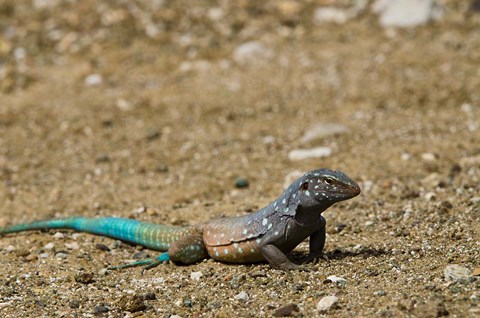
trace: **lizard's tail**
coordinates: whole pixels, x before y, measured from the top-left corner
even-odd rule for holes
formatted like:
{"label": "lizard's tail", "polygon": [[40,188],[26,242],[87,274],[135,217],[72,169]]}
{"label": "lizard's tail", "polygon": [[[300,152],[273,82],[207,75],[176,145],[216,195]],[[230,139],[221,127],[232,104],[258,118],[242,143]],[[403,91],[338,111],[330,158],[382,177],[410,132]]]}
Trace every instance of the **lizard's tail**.
{"label": "lizard's tail", "polygon": [[66,218],[64,219],[59,219],[43,221],[39,221],[35,222],[19,224],[4,228],[0,228],[0,235],[25,231],[34,230],[62,229],[73,229],[73,224],[76,218]]}
{"label": "lizard's tail", "polygon": [[177,240],[181,237],[192,233],[196,230],[191,227],[181,227],[167,226],[159,224],[145,223],[130,219],[109,217],[107,218],[92,218],[76,217],[74,218],[56,219],[15,225],[4,228],[0,228],[0,236],[5,234],[33,230],[68,229],[105,236],[136,244],[142,245],[148,248],[164,251],[168,249],[171,243]]}

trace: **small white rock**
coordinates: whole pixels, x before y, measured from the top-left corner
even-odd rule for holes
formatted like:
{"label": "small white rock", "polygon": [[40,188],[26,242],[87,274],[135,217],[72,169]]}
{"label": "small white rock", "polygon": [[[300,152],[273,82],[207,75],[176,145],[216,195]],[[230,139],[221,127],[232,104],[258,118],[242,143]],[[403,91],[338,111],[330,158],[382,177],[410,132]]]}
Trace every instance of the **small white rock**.
{"label": "small white rock", "polygon": [[315,147],[317,148],[307,149],[296,149],[289,152],[288,157],[289,159],[293,161],[302,160],[310,158],[316,158],[329,157],[332,153],[332,149],[329,147]]}
{"label": "small white rock", "polygon": [[376,0],[372,7],[373,12],[378,14],[380,17],[380,24],[385,27],[413,27],[425,24],[433,19],[438,19],[441,15],[441,9],[436,4],[436,0]]}
{"label": "small white rock", "polygon": [[344,278],[333,275],[329,276],[328,275],[327,280],[333,281],[331,282],[339,284],[344,284],[348,281]]}
{"label": "small white rock", "polygon": [[188,72],[192,71],[203,72],[209,71],[211,68],[211,63],[205,60],[200,60],[196,61],[188,61],[182,62],[180,66],[179,67],[179,71],[182,72]]}
{"label": "small white rock", "polygon": [[426,161],[434,161],[436,160],[436,156],[432,153],[423,153],[422,155],[421,153],[421,158]]}
{"label": "small white rock", "polygon": [[264,144],[271,144],[275,142],[275,137],[271,136],[264,136],[262,140]]}
{"label": "small white rock", "polygon": [[321,8],[317,8],[314,12],[314,23],[319,24],[326,23],[330,23],[343,24],[353,17],[352,13],[348,10],[331,7],[325,7]]}
{"label": "small white rock", "polygon": [[250,42],[244,43],[239,46],[234,50],[233,55],[233,60],[240,64],[244,64],[248,62],[253,62],[261,60],[267,60],[273,58],[273,51],[261,43],[256,41],[252,41]]}
{"label": "small white rock", "polygon": [[40,257],[38,258],[43,258],[44,259],[49,257],[49,253],[45,252],[44,253],[40,253],[38,256]]}
{"label": "small white rock", "polygon": [[434,201],[436,198],[436,193],[434,192],[429,192],[425,194],[425,199],[428,201]]}
{"label": "small white rock", "polygon": [[301,142],[308,142],[316,139],[320,139],[328,136],[346,133],[349,131],[349,128],[344,125],[336,123],[319,123],[306,131],[301,140]]}
{"label": "small white rock", "polygon": [[99,276],[104,276],[108,275],[109,271],[110,272],[107,268],[103,268],[99,270],[98,273]]}
{"label": "small white rock", "polygon": [[103,77],[99,74],[91,74],[87,76],[84,81],[85,85],[90,86],[97,86],[102,84],[103,82]]}
{"label": "small white rock", "polygon": [[249,300],[249,296],[246,292],[242,291],[240,293],[234,296],[234,299],[237,300],[241,301],[246,302]]}
{"label": "small white rock", "polygon": [[44,249],[49,250],[53,249],[55,246],[53,242],[51,242],[47,244],[44,246]]}
{"label": "small white rock", "polygon": [[6,249],[7,252],[13,252],[15,249],[16,248],[12,245],[8,245]]}
{"label": "small white rock", "polygon": [[406,153],[402,153],[401,155],[401,159],[402,161],[406,161],[410,160],[411,157],[410,154]]}
{"label": "small white rock", "polygon": [[60,259],[65,259],[69,256],[68,255],[67,253],[60,252],[55,254],[55,258]]}
{"label": "small white rock", "polygon": [[76,242],[73,242],[69,243],[65,243],[65,247],[67,247],[69,249],[74,250],[78,250],[80,248],[78,243]]}
{"label": "small white rock", "polygon": [[62,239],[66,236],[64,234],[60,232],[57,232],[52,236],[56,239]]}
{"label": "small white rock", "polygon": [[120,99],[116,100],[116,107],[123,111],[128,111],[132,109],[134,109],[133,108],[132,104],[128,101],[122,98],[118,98]]}
{"label": "small white rock", "polygon": [[199,281],[202,276],[203,276],[202,272],[198,271],[199,272],[191,272],[190,278],[193,280]]}
{"label": "small white rock", "polygon": [[323,313],[331,309],[335,308],[334,305],[336,306],[337,301],[338,303],[338,299],[337,297],[332,295],[333,296],[326,296],[324,297],[318,302],[317,307],[316,307],[319,312]]}
{"label": "small white rock", "polygon": [[170,318],[183,318],[181,316],[177,315],[171,315]]}
{"label": "small white rock", "polygon": [[472,276],[470,270],[463,266],[461,266],[457,264],[451,264],[453,265],[448,265],[444,270],[444,274],[446,281],[459,282],[468,282]]}

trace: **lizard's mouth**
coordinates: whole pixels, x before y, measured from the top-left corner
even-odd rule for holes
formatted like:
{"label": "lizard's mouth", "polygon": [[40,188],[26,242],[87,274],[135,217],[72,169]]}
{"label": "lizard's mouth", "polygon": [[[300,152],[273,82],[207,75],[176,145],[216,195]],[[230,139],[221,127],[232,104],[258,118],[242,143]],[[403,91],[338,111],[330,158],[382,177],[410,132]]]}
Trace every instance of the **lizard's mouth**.
{"label": "lizard's mouth", "polygon": [[338,188],[334,191],[328,194],[326,194],[324,198],[316,198],[316,201],[320,202],[325,198],[335,201],[340,201],[347,200],[354,197],[358,196],[361,192],[360,186],[353,182],[352,183],[345,186],[339,189]]}

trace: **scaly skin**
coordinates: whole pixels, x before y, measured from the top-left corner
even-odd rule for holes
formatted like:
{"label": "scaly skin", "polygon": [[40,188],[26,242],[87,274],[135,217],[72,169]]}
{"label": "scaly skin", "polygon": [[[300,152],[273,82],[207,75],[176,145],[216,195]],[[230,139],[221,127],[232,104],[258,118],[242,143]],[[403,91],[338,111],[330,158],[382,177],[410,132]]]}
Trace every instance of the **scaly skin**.
{"label": "scaly skin", "polygon": [[36,229],[70,229],[110,237],[156,250],[165,252],[156,258],[144,260],[113,268],[122,268],[141,265],[146,265],[146,269],[154,267],[161,263],[169,260],[185,264],[191,264],[208,257],[224,262],[235,263],[251,263],[267,260],[273,267],[285,270],[294,269],[298,267],[285,256],[305,239],[310,236],[310,249],[307,260],[311,261],[321,256],[325,242],[325,219],[321,216],[322,212],[335,203],[355,197],[361,192],[359,186],[347,176],[341,172],[324,169],[318,169],[307,173],[297,180],[278,198],[267,206],[255,213],[239,217],[216,219],[192,227],[178,227],[147,223],[121,218],[89,218],[77,217],[64,219],[41,221],[11,226],[0,230],[0,235]]}

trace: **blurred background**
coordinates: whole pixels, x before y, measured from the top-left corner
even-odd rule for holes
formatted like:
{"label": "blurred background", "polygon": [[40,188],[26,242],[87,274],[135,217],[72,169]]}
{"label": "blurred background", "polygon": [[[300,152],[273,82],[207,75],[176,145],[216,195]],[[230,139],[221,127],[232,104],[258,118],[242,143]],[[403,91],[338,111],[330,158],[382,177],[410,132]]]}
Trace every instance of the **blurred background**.
{"label": "blurred background", "polygon": [[[321,167],[342,170],[362,185],[363,196],[326,211],[330,235],[326,250],[362,246],[388,252],[378,259],[377,269],[387,266],[381,279],[367,273],[364,284],[379,285],[378,279],[393,283],[384,303],[361,291],[339,314],[407,313],[417,310],[414,303],[396,305],[414,272],[391,272],[385,261],[390,257],[401,257],[398,261],[416,265],[413,281],[423,286],[408,297],[418,302],[431,296],[461,316],[478,313],[469,300],[474,284],[456,293],[442,285],[445,262],[461,263],[469,268],[478,267],[480,141],[480,1],[416,0],[294,0],[265,1],[243,0],[194,1],[142,0],[0,0],[0,225],[45,218],[76,215],[133,217],[141,220],[181,225],[198,223],[214,217],[250,213],[271,201],[302,172]],[[5,255],[5,271],[14,273],[18,262],[28,270],[35,264],[22,261],[4,249],[9,245],[37,252],[50,238],[39,234],[33,244],[2,238],[0,249]],[[315,295],[310,302],[287,290],[270,288],[298,303],[308,317],[318,301]],[[272,311],[261,303],[235,311],[242,314]],[[332,265],[336,272],[352,279],[343,258]],[[183,314],[208,309],[197,304],[191,309],[180,309]],[[97,254],[90,240],[81,247]],[[210,298],[222,298],[212,288]],[[239,293],[229,289],[225,293]]]}

